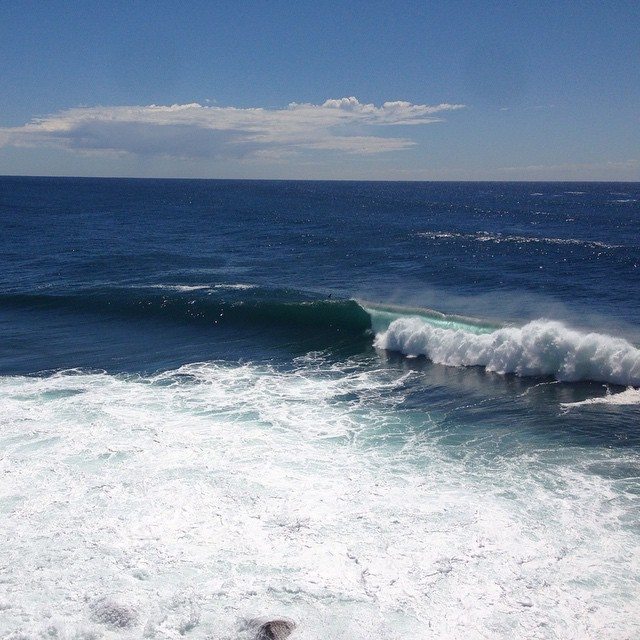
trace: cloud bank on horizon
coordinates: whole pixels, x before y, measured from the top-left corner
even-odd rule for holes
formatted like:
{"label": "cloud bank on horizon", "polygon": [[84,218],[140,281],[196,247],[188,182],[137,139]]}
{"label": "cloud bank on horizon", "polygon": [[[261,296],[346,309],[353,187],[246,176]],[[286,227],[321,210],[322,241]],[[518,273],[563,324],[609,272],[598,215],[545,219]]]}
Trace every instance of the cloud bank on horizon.
{"label": "cloud bank on horizon", "polygon": [[293,103],[281,109],[204,106],[198,103],[142,106],[82,107],[72,108],[41,118],[35,118],[23,126],[0,128],[0,147],[50,147],[87,153],[126,154],[183,158],[204,158],[228,159],[288,157],[306,151],[327,151],[361,155],[404,150],[417,144],[410,138],[386,134],[397,126],[416,126],[442,122],[442,114],[464,108],[463,104],[442,103],[437,105],[415,104],[403,101],[391,101],[378,105],[362,103],[353,96],[339,99],[330,99],[321,104]]}

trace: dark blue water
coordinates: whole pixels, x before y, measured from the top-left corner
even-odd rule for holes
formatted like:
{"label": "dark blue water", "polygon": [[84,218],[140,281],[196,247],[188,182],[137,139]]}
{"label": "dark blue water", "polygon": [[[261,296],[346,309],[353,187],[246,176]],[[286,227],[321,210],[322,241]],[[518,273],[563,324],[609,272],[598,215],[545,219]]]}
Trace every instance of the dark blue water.
{"label": "dark blue water", "polygon": [[342,330],[336,319],[284,318],[283,309],[257,309],[230,318],[230,312],[242,305],[353,298],[421,307],[501,321],[520,322],[541,317],[565,320],[574,327],[621,334],[637,343],[640,337],[636,321],[640,311],[640,237],[638,231],[640,188],[637,184],[515,183],[373,183],[6,178],[0,180],[1,253],[4,265],[0,277],[0,320],[4,336],[0,370],[9,373],[75,366],[152,371],[197,358],[268,358],[312,347],[327,347]]}
{"label": "dark blue water", "polygon": [[[112,633],[134,636],[145,624],[171,637],[185,629],[203,639],[220,623],[221,607],[239,617],[274,611],[322,625],[302,627],[300,638],[364,638],[384,630],[385,637],[419,637],[428,617],[436,637],[631,637],[637,630],[640,468],[640,183],[399,183],[84,179],[2,177],[0,181],[0,404],[0,463],[6,462],[7,489],[0,496],[0,534],[22,541],[0,558],[10,570],[0,612],[9,611],[0,633],[45,633],[49,596],[61,615],[56,634],[71,633],[64,624],[97,626],[95,610],[117,617],[129,606],[140,626]],[[29,557],[46,557],[48,571],[30,585],[21,580]],[[450,634],[450,613],[475,622],[472,631]],[[55,554],[43,545],[47,535],[63,541]],[[55,506],[41,507],[42,495],[55,497]],[[103,501],[101,486],[120,498]]]}

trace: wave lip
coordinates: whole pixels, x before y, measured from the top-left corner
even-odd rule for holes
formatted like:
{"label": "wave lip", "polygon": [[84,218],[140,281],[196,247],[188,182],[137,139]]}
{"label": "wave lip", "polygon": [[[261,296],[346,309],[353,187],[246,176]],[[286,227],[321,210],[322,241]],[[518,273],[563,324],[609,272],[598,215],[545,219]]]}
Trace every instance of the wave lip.
{"label": "wave lip", "polygon": [[512,373],[521,376],[551,376],[560,381],[588,380],[630,386],[640,386],[640,350],[624,339],[597,333],[583,333],[569,328],[557,321],[537,320],[520,327],[504,327],[485,334],[472,333],[461,329],[451,329],[433,326],[418,317],[395,319],[384,332],[377,334],[374,345],[379,348],[400,352],[408,356],[425,356],[436,363],[452,366],[481,366],[490,371],[502,374]]}

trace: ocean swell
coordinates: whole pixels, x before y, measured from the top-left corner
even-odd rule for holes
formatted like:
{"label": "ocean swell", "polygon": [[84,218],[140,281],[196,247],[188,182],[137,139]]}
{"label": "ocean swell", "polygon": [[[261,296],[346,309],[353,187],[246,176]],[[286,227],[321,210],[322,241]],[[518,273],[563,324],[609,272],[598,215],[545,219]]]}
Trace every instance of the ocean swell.
{"label": "ocean swell", "polygon": [[254,287],[247,285],[214,285],[210,286],[192,285],[154,285],[138,288],[107,288],[91,290],[69,291],[62,293],[22,293],[0,294],[0,306],[47,310],[60,309],[147,319],[162,319],[173,322],[215,326],[226,325],[239,326],[294,327],[302,331],[325,332],[339,334],[365,335],[371,328],[370,314],[354,300],[314,298],[302,292]]}
{"label": "ocean swell", "polygon": [[407,317],[394,320],[386,330],[376,335],[375,347],[400,352],[408,356],[425,356],[436,363],[451,366],[481,366],[490,371],[504,374],[511,373],[521,376],[550,376],[562,381],[590,380],[629,386],[640,386],[640,350],[624,339],[596,333],[584,333],[570,329],[557,321],[537,320],[520,327],[505,327],[481,334],[468,331],[434,326],[420,318]]}

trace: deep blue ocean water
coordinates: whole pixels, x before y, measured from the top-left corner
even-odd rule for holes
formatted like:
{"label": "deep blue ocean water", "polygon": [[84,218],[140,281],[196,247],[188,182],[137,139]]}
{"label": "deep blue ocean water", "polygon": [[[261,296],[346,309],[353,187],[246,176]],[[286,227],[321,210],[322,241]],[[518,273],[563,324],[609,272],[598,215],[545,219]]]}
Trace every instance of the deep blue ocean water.
{"label": "deep blue ocean water", "polygon": [[297,620],[299,638],[632,638],[640,634],[640,325],[640,183],[423,183],[143,180],[1,177],[0,182],[0,470],[0,536],[13,542],[0,548],[0,634],[33,637],[248,637],[251,617],[274,614]]}

